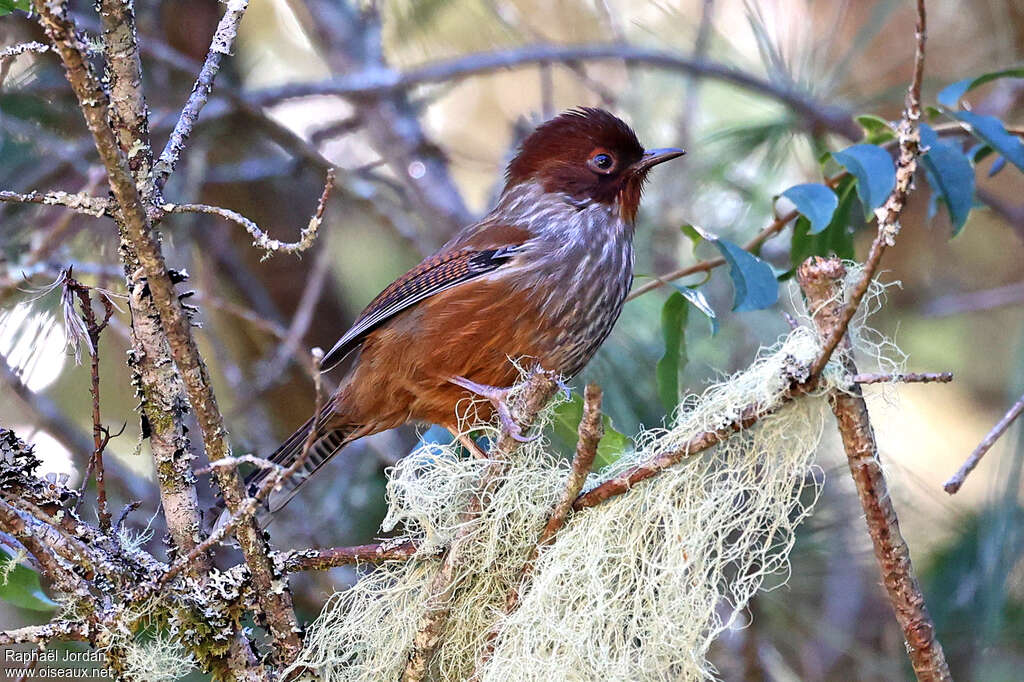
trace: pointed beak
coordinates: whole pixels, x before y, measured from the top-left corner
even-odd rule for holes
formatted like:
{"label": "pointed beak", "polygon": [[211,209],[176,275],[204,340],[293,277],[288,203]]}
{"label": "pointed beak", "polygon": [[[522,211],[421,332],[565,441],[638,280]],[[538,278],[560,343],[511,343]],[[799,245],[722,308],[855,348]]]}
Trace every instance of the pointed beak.
{"label": "pointed beak", "polygon": [[645,150],[641,160],[634,164],[635,171],[646,171],[656,165],[684,155],[687,152],[678,148],[659,148],[655,149]]}

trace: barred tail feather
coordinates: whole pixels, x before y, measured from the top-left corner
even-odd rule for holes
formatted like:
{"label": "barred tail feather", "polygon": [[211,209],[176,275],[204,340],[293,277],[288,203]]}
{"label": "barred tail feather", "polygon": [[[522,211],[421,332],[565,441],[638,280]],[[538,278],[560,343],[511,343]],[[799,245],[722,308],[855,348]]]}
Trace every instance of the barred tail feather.
{"label": "barred tail feather", "polygon": [[[350,427],[328,428],[321,425],[317,435],[301,468],[292,476],[283,483],[280,489],[271,491],[265,502],[267,511],[257,515],[261,526],[266,526],[269,521],[268,515],[276,512],[285,506],[294,496],[303,483],[307,480],[345,445],[359,437],[358,429]],[[312,417],[283,442],[267,460],[283,468],[289,468],[301,455],[314,424]],[[269,468],[261,468],[249,474],[245,480],[245,488],[248,496],[255,496],[268,477],[276,473],[277,469]],[[226,523],[230,515],[224,509],[214,527],[218,527]]]}

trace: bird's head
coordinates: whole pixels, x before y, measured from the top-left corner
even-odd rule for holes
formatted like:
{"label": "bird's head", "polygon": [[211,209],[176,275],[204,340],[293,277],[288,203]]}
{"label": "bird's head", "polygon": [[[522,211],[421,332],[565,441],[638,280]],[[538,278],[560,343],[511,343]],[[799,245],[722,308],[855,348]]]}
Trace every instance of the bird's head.
{"label": "bird's head", "polygon": [[506,190],[525,182],[539,183],[545,192],[560,193],[577,202],[597,202],[611,206],[617,203],[622,217],[630,223],[634,220],[647,174],[653,166],[685,154],[684,150],[672,148],[645,150],[630,127],[611,113],[597,108],[577,108],[562,114],[541,125],[524,140],[516,156],[509,164],[506,175]]}

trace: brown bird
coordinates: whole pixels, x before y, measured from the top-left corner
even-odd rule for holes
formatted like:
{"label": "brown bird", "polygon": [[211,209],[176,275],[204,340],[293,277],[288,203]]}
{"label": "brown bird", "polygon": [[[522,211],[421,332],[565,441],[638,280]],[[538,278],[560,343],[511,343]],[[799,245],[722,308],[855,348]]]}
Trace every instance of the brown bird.
{"label": "brown bird", "polygon": [[[481,221],[465,228],[440,249],[379,293],[324,358],[322,368],[329,371],[354,350],[360,353],[347,377],[322,410],[285,441],[269,460],[287,468],[301,453],[311,428],[318,432],[302,472],[270,500],[271,512],[283,506],[302,482],[347,444],[359,438],[414,421],[443,425],[479,457],[479,448],[460,430],[456,405],[471,398],[486,398],[480,417],[488,420],[496,414],[511,433],[525,440],[509,414],[504,397],[520,376],[518,365],[537,365],[569,379],[579,373],[608,335],[622,309],[632,279],[634,223],[645,179],[653,166],[685,154],[674,148],[644,150],[628,125],[604,109],[582,108],[566,112],[540,126],[528,136],[507,168],[505,185],[495,208]],[[256,471],[247,482],[253,493],[269,470]]]}

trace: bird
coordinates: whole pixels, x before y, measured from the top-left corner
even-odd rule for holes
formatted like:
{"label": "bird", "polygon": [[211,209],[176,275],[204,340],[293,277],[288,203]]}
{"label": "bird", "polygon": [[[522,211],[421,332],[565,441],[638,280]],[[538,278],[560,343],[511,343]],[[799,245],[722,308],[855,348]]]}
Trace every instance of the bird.
{"label": "bird", "polygon": [[[360,438],[414,421],[446,427],[476,457],[486,456],[459,425],[458,406],[468,399],[480,401],[477,417],[489,422],[497,415],[505,429],[518,440],[528,440],[508,412],[507,397],[526,364],[551,372],[567,381],[579,373],[608,336],[620,314],[632,283],[634,226],[644,184],[652,167],[685,154],[678,148],[644,149],[628,124],[605,109],[582,107],[569,110],[536,127],[522,142],[506,170],[504,186],[493,209],[481,220],[464,228],[440,248],[379,293],[320,361],[321,371],[329,371],[353,353],[359,353],[335,393],[267,459],[280,467],[290,467],[305,450],[307,440],[314,438],[299,472],[268,497],[270,513],[285,505],[301,485],[342,448]],[[260,468],[245,481],[253,495],[272,469]]]}

